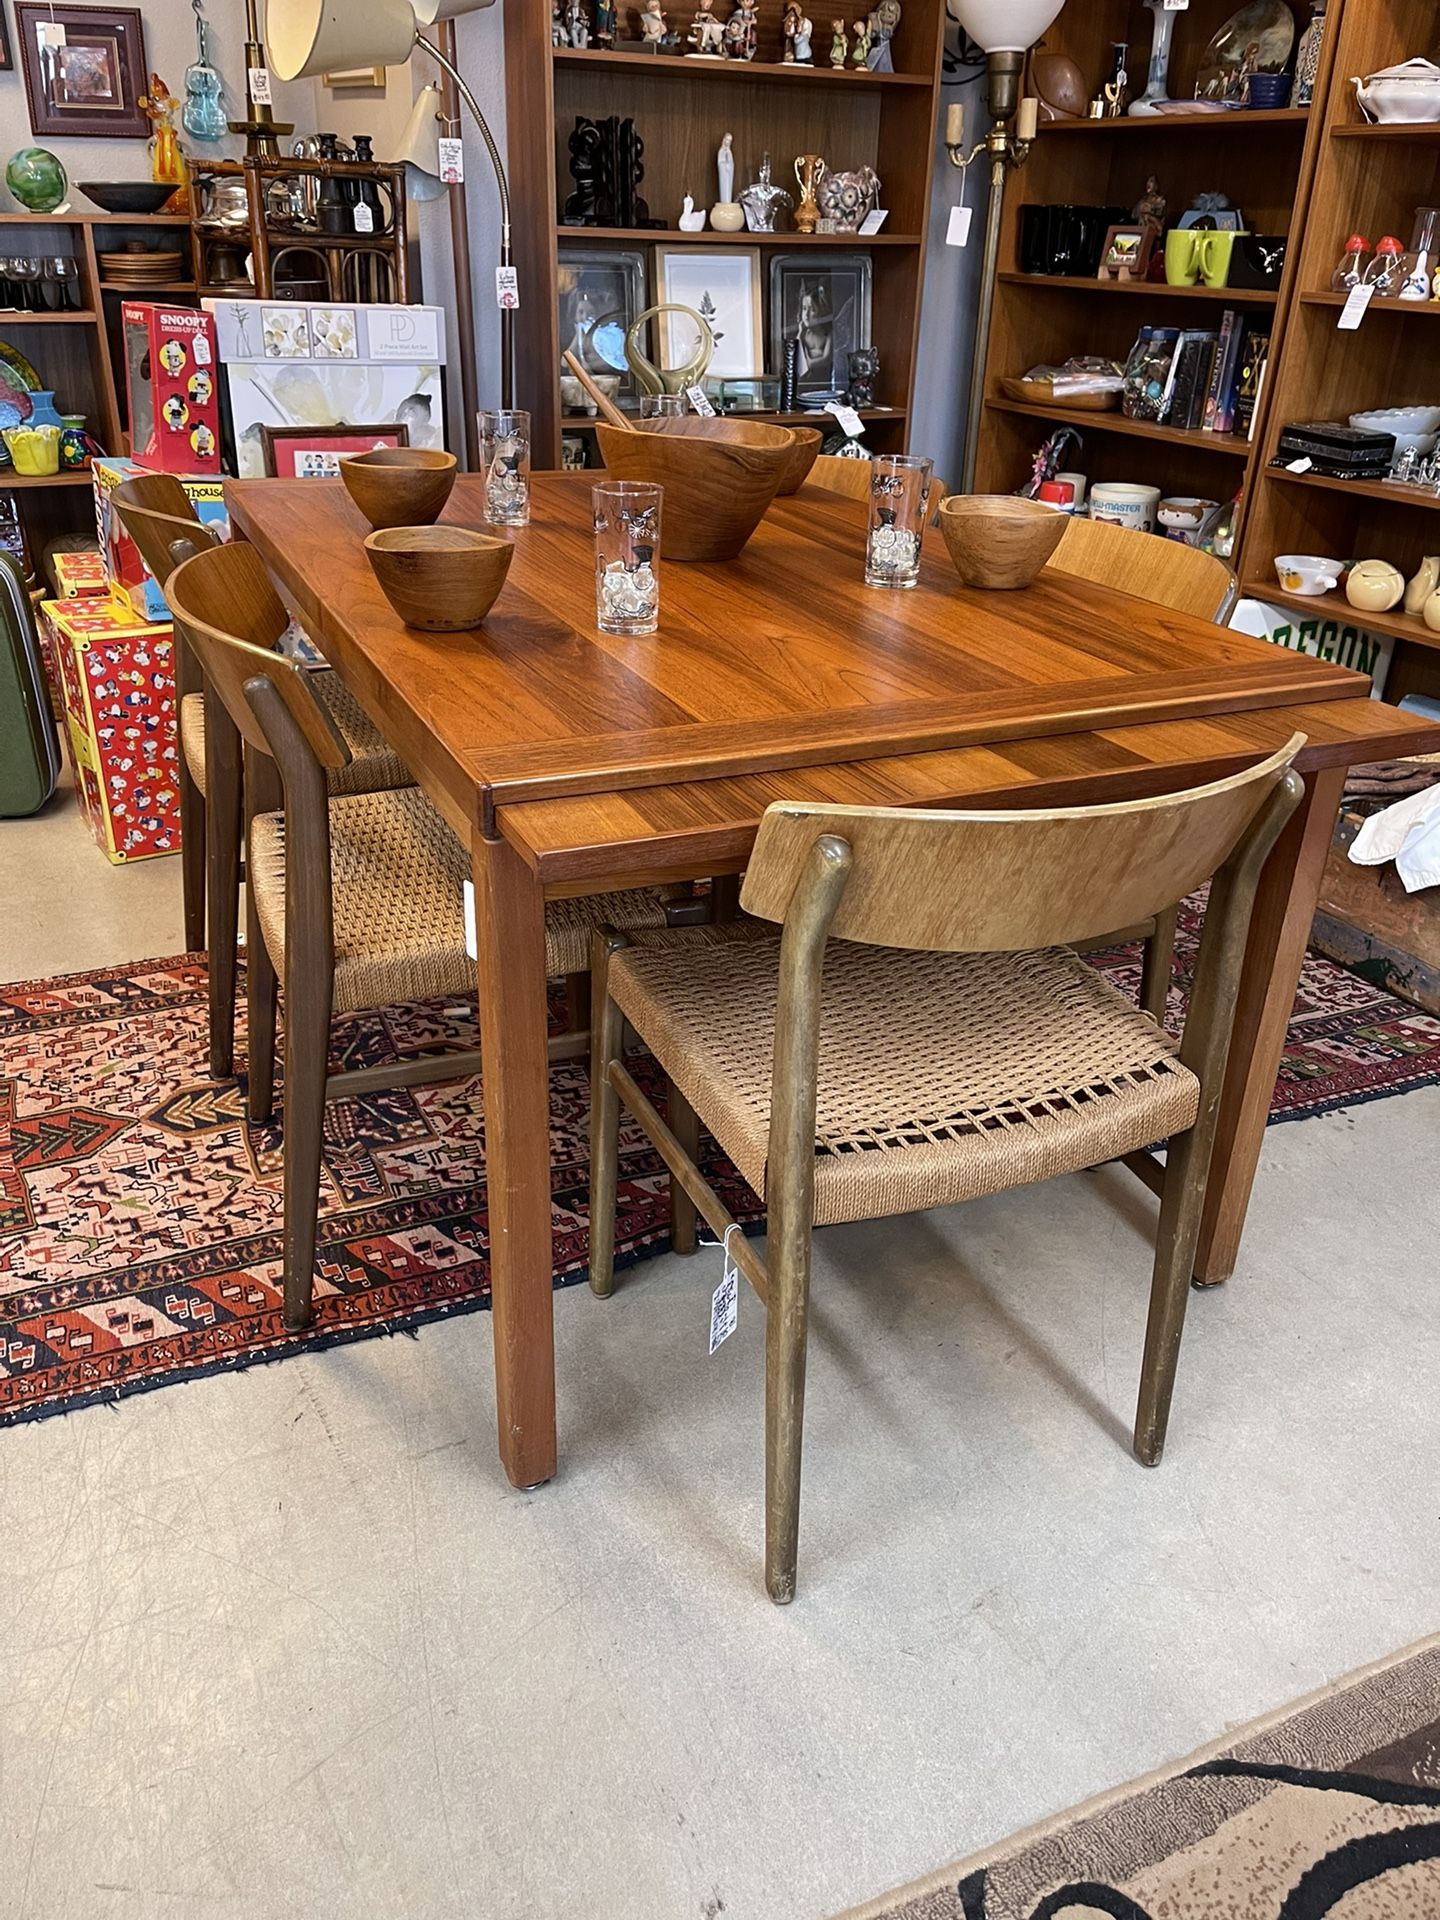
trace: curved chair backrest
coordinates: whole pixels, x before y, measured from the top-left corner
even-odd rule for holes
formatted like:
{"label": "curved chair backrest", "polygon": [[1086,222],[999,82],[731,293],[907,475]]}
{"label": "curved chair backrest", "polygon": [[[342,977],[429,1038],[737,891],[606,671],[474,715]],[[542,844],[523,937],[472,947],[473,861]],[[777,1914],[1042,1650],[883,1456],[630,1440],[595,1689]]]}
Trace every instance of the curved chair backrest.
{"label": "curved chair backrest", "polygon": [[746,875],[741,900],[747,913],[783,922],[818,842],[828,835],[848,847],[848,874],[828,931],[834,936],[864,943],[929,951],[1016,951],[1083,942],[1156,915],[1218,872],[1288,775],[1297,799],[1300,781],[1288,771],[1305,738],[1297,734],[1279,751],[1242,773],[1189,791],[1112,805],[1017,812],[958,812],[777,803],[766,810]]}
{"label": "curved chair backrest", "polygon": [[[808,477],[810,483],[857,500],[868,501],[870,489],[870,460],[822,454],[815,460]],[[932,474],[928,506],[932,515],[953,489],[938,476]]]}
{"label": "curved chair backrest", "polygon": [[1228,566],[1215,556],[1182,543],[1150,536],[1140,545],[1133,530],[1085,518],[1071,518],[1050,563],[1052,567],[1124,593],[1130,593],[1167,608],[1219,624],[1226,623],[1238,596],[1238,581]]}
{"label": "curved chair backrest", "polygon": [[[126,482],[112,497],[112,504],[150,572],[162,586],[179,561],[220,543],[217,533],[203,524],[192,512],[182,515],[147,507],[121,496],[133,482]],[[173,476],[155,475],[145,479],[173,480]]]}
{"label": "curved chair backrest", "polygon": [[157,472],[142,472],[134,475],[116,488],[111,496],[112,503],[135,507],[181,519],[197,520],[193,504],[181,481],[174,474]]}
{"label": "curved chair backrest", "polygon": [[346,766],[351,754],[309,684],[306,671],[273,649],[289,625],[289,616],[254,548],[246,543],[218,545],[185,561],[170,574],[164,589],[177,629],[200,660],[210,685],[248,745],[271,758],[276,752],[256,713],[246,687],[258,678],[270,683],[279,695],[309,750],[323,769]]}

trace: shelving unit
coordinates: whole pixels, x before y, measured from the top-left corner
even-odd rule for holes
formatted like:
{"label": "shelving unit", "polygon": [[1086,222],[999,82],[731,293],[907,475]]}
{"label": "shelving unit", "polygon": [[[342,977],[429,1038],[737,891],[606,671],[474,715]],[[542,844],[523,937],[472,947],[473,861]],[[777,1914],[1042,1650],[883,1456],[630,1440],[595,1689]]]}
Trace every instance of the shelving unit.
{"label": "shelving unit", "polygon": [[[1264,111],[1197,112],[1043,123],[1026,163],[1007,182],[990,343],[984,374],[985,414],[975,482],[978,491],[1010,492],[1024,484],[1046,425],[1073,425],[1084,437],[1084,452],[1066,461],[1096,480],[1128,480],[1157,485],[1165,492],[1221,499],[1252,496],[1276,373],[1284,357],[1298,250],[1292,243],[1280,289],[1174,287],[1162,281],[1125,283],[1026,273],[1020,265],[1021,208],[1028,203],[1133,206],[1153,173],[1174,217],[1202,191],[1221,191],[1244,212],[1250,232],[1300,236],[1305,229],[1319,141],[1319,111],[1291,107]],[[1024,404],[1004,395],[1003,380],[1083,352],[1124,360],[1141,324],[1217,325],[1224,307],[1272,317],[1269,365],[1252,439],[1177,430],[1106,413]],[[1109,72],[1111,42],[1128,42],[1132,93],[1144,84],[1154,16],[1139,0],[1095,0],[1089,7],[1067,6],[1045,36],[1045,51],[1073,59],[1092,88]],[[1177,17],[1168,86],[1175,99],[1191,96],[1199,58],[1214,33],[1234,10],[1233,0],[1195,0]],[[1315,100],[1323,100],[1335,57],[1333,20],[1324,47]],[[1308,12],[1296,5],[1298,28]]]}
{"label": "shelving unit", "polygon": [[[516,257],[524,303],[517,335],[517,401],[531,410],[536,466],[560,466],[562,433],[593,429],[592,418],[563,416],[559,391],[558,250],[589,245],[644,249],[648,258],[648,300],[656,300],[652,249],[685,246],[870,252],[873,276],[873,342],[881,355],[880,408],[865,411],[866,442],[877,450],[901,451],[909,432],[942,49],[943,0],[907,0],[892,48],[894,74],[789,65],[781,62],[783,0],[760,0],[760,55],[753,63],[701,61],[624,44],[613,50],[552,48],[548,9],[531,0],[504,0],[508,122]],[[724,132],[734,133],[737,193],[756,176],[764,151],[771,154],[776,182],[790,188],[793,157],[815,151],[837,170],[871,165],[880,177],[888,224],[878,236],[682,232],[675,226],[631,230],[564,225],[559,212],[570,189],[568,139],[577,115],[600,120],[613,114],[633,119],[644,143],[642,192],[654,217],[674,223],[687,191],[707,210],[716,197],[714,156]],[[760,413],[745,418],[825,423],[826,415]],[[816,55],[829,47],[817,18]],[[675,8],[672,23],[688,25]]]}
{"label": "shelving unit", "polygon": [[1372,243],[1388,232],[1408,243],[1415,208],[1440,203],[1440,125],[1366,125],[1346,76],[1366,74],[1431,49],[1435,40],[1435,8],[1426,0],[1330,0],[1334,80],[1318,104],[1318,152],[1311,209],[1294,262],[1298,292],[1286,350],[1272,388],[1245,547],[1247,590],[1307,615],[1369,629],[1399,640],[1384,693],[1392,701],[1414,691],[1440,695],[1440,635],[1400,609],[1384,615],[1357,611],[1340,592],[1314,597],[1286,595],[1275,583],[1273,560],[1280,553],[1317,553],[1341,559],[1385,558],[1409,575],[1440,542],[1440,496],[1376,481],[1353,482],[1270,467],[1284,425],[1321,418],[1345,420],[1350,412],[1414,403],[1440,404],[1435,345],[1440,303],[1372,302],[1358,330],[1341,332],[1336,325],[1343,296],[1330,290],[1331,275],[1350,232],[1363,232]]}

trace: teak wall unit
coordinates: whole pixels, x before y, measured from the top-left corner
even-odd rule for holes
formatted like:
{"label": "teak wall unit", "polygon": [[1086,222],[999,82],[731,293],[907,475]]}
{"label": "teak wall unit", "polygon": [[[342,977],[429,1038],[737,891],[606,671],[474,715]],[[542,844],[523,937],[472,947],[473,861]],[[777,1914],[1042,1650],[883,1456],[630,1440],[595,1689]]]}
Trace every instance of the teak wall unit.
{"label": "teak wall unit", "polygon": [[[1366,124],[1348,80],[1433,49],[1440,32],[1434,0],[1330,0],[1338,29],[1333,82],[1323,103],[1317,99],[1319,154],[1311,208],[1300,245],[1293,319],[1264,427],[1263,458],[1273,457],[1282,427],[1295,420],[1344,419],[1353,411],[1411,404],[1440,404],[1440,302],[1374,301],[1356,332],[1336,329],[1345,296],[1330,291],[1330,278],[1351,232],[1362,232],[1373,245],[1388,232],[1409,243],[1415,207],[1440,205],[1440,124]],[[1338,619],[1399,639],[1385,693],[1391,701],[1415,690],[1440,695],[1440,635],[1400,609],[1384,614],[1358,613],[1338,590],[1321,598],[1288,595],[1277,585],[1272,562],[1278,553],[1315,553],[1341,559],[1388,558],[1409,577],[1425,554],[1440,551],[1440,497],[1417,489],[1293,474],[1261,464],[1245,545],[1245,589],[1313,617]]]}
{"label": "teak wall unit", "polygon": [[[1173,493],[1227,500],[1243,489],[1247,507],[1253,496],[1265,424],[1282,355],[1300,238],[1306,225],[1324,99],[1335,56],[1335,21],[1329,20],[1313,108],[1042,123],[1026,163],[1007,180],[992,330],[984,377],[986,402],[975,484],[978,491],[1012,492],[1027,480],[1036,446],[1052,427],[1069,423],[1085,436],[1077,464],[1093,480],[1134,480]],[[1002,380],[1077,353],[1105,354],[1122,362],[1141,325],[1216,326],[1226,305],[1248,312],[1274,311],[1268,373],[1252,440],[1131,421],[1121,414],[1029,405],[1004,396]],[[1020,271],[1020,209],[1025,203],[1133,206],[1141,197],[1149,174],[1156,175],[1172,221],[1201,191],[1221,191],[1243,211],[1250,232],[1292,235],[1284,280],[1277,291],[1172,287],[1163,282],[1116,283],[1028,274]],[[1128,41],[1131,98],[1144,88],[1154,17],[1138,0],[1095,0],[1066,7],[1042,41],[1045,51],[1074,59],[1092,92],[1109,72],[1111,42]],[[1176,100],[1192,96],[1199,58],[1213,35],[1235,9],[1235,0],[1194,0],[1176,19],[1168,89]],[[1309,15],[1302,0],[1291,0],[1299,33]],[[1379,12],[1390,0],[1368,0]]]}
{"label": "teak wall unit", "polygon": [[[702,61],[640,51],[638,41],[622,40],[614,50],[551,48],[549,8],[536,0],[505,0],[508,146],[514,203],[514,243],[523,300],[517,331],[517,403],[531,410],[536,466],[560,466],[562,433],[594,426],[584,417],[562,419],[557,285],[558,247],[757,246],[763,265],[773,249],[869,250],[873,264],[873,341],[882,356],[878,399],[891,411],[866,413],[866,443],[877,451],[901,451],[908,442],[943,40],[943,0],[907,0],[892,47],[893,75],[830,68],[828,18],[815,7],[814,68],[782,65],[782,0],[760,0],[760,47],[754,63]],[[764,151],[771,153],[775,181],[794,191],[793,158],[814,151],[839,170],[871,165],[879,175],[888,219],[880,235],[682,234],[675,225],[686,191],[707,211],[715,199],[715,153],[726,130],[734,134],[737,193],[755,177]],[[633,118],[645,145],[642,195],[666,228],[631,230],[563,226],[560,211],[571,188],[568,141],[577,114],[599,120],[611,115]],[[687,32],[693,10],[679,0],[669,8],[671,26]],[[634,6],[620,7],[621,34],[633,31]]]}

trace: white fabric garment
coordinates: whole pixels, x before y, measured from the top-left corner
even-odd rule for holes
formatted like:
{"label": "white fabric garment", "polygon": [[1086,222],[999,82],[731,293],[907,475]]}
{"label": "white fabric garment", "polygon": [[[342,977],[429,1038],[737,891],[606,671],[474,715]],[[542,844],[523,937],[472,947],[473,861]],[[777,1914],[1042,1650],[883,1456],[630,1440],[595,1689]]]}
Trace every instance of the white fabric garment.
{"label": "white fabric garment", "polygon": [[1440,784],[1404,798],[1364,822],[1349,850],[1349,859],[1358,865],[1380,865],[1393,859],[1406,890],[1411,893],[1440,884]]}

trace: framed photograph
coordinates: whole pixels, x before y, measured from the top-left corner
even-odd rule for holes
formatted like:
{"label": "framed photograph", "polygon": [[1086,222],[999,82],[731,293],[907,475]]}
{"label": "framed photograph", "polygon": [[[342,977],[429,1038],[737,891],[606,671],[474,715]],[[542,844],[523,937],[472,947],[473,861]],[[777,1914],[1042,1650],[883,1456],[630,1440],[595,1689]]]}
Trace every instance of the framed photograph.
{"label": "framed photograph", "polygon": [[410,440],[408,426],[402,422],[370,426],[339,426],[327,428],[261,426],[265,477],[302,479],[339,478],[339,456],[369,452],[375,449],[408,447]]}
{"label": "framed photograph", "polygon": [[617,373],[619,401],[634,400],[638,387],[624,355],[626,330],[647,307],[645,255],[639,250],[560,246],[558,253],[559,338],[562,351],[570,349],[591,374]]}
{"label": "framed photograph", "polygon": [[819,392],[847,386],[849,352],[871,345],[872,263],[868,253],[817,251],[799,254],[776,254],[770,261],[770,353],[773,373],[783,368],[785,341],[798,338],[800,344],[799,385],[802,391]]}
{"label": "framed photograph", "polygon": [[5,19],[3,5],[0,5],[0,72],[14,72],[14,63],[8,27]]}
{"label": "framed photograph", "polygon": [[140,104],[148,75],[140,9],[52,4],[50,0],[15,0],[15,20],[33,133],[43,137],[85,136],[148,139],[153,129]]}
{"label": "framed photograph", "polygon": [[[738,247],[713,249],[657,246],[655,252],[657,302],[682,304],[698,313],[711,327],[716,345],[706,374],[707,379],[752,378],[764,372],[764,346],[759,248]],[[659,323],[662,335],[661,366],[677,366],[691,358],[695,350],[695,330],[683,315],[662,315]]]}

